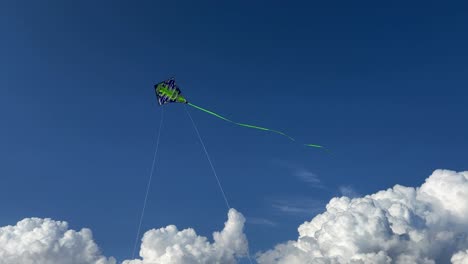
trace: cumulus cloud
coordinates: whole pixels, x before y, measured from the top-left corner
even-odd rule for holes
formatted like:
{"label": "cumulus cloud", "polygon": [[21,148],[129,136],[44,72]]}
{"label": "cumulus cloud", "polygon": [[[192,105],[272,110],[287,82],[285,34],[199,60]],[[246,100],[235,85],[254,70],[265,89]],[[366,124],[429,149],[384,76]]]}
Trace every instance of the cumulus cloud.
{"label": "cumulus cloud", "polygon": [[[112,257],[108,258],[102,256],[95,242],[89,229],[83,229],[79,231],[69,230],[66,222],[35,218],[27,218],[12,226],[0,227],[0,264],[116,264],[116,260]],[[228,214],[228,219],[225,223],[223,230],[213,233],[213,243],[209,242],[207,238],[197,235],[195,231],[190,228],[179,231],[176,226],[172,225],[163,228],[150,230],[145,233],[142,242],[140,253],[142,259],[126,260],[122,264],[175,264],[182,263],[186,264],[197,263],[236,263],[236,259],[248,255],[248,245],[246,237],[243,231],[245,220],[242,214],[231,208]]]}
{"label": "cumulus cloud", "polygon": [[102,256],[93,240],[91,231],[88,229],[83,229],[79,232],[68,229],[68,224],[65,222],[54,221],[50,219],[27,218],[12,226],[0,227],[0,264],[54,264],[58,263],[65,264],[116,264],[115,259]]}
{"label": "cumulus cloud", "polygon": [[[257,261],[261,264],[349,264],[437,264],[441,263],[468,264],[468,172],[457,172],[445,170],[436,170],[420,187],[414,188],[396,185],[392,188],[359,198],[340,197],[331,199],[326,207],[326,211],[298,227],[299,235],[297,240],[281,243],[269,251],[257,253]],[[91,231],[87,229],[76,231],[68,229],[68,223],[49,219],[27,218],[12,226],[0,227],[0,264],[116,264],[116,260],[102,255],[93,239]],[[213,241],[197,234],[192,228],[181,230],[172,225],[163,228],[150,230],[144,234],[140,250],[141,259],[125,260],[122,264],[236,263],[238,259],[248,254],[248,244],[244,231],[245,218],[234,209],[230,209],[223,230],[213,233]]]}
{"label": "cumulus cloud", "polygon": [[144,234],[140,251],[140,255],[142,259],[124,261],[123,264],[171,264],[212,263],[236,263],[236,258],[246,256],[248,251],[248,245],[246,237],[243,231],[245,219],[242,215],[234,209],[230,209],[228,213],[228,219],[222,231],[213,233],[214,242],[210,243],[207,238],[197,235],[195,231],[190,228],[179,231],[176,226],[172,225],[162,228],[148,231]]}
{"label": "cumulus cloud", "polygon": [[457,253],[452,256],[451,260],[453,264],[468,264],[468,250],[464,251],[461,251]]}
{"label": "cumulus cloud", "polygon": [[468,263],[468,188],[468,172],[458,173],[446,170],[436,170],[426,181],[423,185],[417,188],[413,188],[397,185],[390,189],[360,198],[351,199],[347,197],[333,198],[328,204],[325,212],[314,217],[310,222],[306,222],[298,228],[299,236],[297,240],[277,245],[274,249],[257,254],[258,263],[296,264],[319,263],[363,263],[393,263],[400,264],[419,263],[424,264],[447,263],[461,264]]}

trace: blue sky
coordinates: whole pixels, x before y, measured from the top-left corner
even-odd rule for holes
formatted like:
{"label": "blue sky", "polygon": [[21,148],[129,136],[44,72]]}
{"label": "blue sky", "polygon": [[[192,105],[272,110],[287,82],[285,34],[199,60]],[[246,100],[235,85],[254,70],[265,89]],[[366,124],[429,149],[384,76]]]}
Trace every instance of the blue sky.
{"label": "blue sky", "polygon": [[[468,78],[468,44],[466,4],[429,1],[362,1],[358,3],[343,1],[143,1],[50,1],[46,4],[35,1],[5,1],[0,4],[0,120],[1,227],[32,215],[68,221],[72,228],[90,227],[105,254],[121,259],[130,257],[147,179],[149,173],[161,108],[156,105],[153,84],[174,75],[189,101],[237,120],[286,131],[301,142],[323,144],[331,150],[332,156],[320,150],[303,148],[280,136],[234,126],[190,108],[208,148],[231,205],[245,215],[251,252],[267,249],[280,242],[297,237],[296,227],[324,209],[326,202],[346,188],[360,194],[371,193],[395,185],[419,186],[434,169],[466,170]],[[181,228],[193,227],[203,236],[221,228],[226,216],[226,208],[195,133],[182,105],[166,105],[157,170],[151,190],[143,230],[174,224]]]}

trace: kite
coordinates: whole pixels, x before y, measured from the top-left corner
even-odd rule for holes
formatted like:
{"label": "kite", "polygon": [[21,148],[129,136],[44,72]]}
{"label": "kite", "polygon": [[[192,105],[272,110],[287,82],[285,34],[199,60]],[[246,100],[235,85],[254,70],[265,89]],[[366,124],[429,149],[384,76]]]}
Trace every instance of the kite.
{"label": "kite", "polygon": [[[181,103],[187,105],[216,117],[220,119],[235,125],[248,128],[264,131],[272,132],[286,137],[292,141],[295,141],[295,139],[280,131],[259,126],[236,122],[216,113],[191,103],[184,97],[174,78],[172,78],[156,84],[154,87],[158,103],[161,106],[172,103]],[[163,111],[161,111],[161,116],[159,128],[156,140],[156,145],[149,177],[147,183],[145,196],[140,217],[133,250],[132,258],[135,258],[135,254],[144,216],[153,174],[155,170],[163,120]],[[230,210],[231,208],[220,181],[204,143],[196,125],[188,110],[185,109],[194,127],[196,133],[210,165],[219,187],[221,193],[224,199],[227,209]],[[327,149],[319,145],[311,144],[304,144],[304,146],[317,148],[321,148],[327,151]],[[250,263],[252,262],[249,252],[247,250],[247,256]]]}
{"label": "kite", "polygon": [[[188,102],[186,98],[182,94],[180,89],[176,83],[174,77],[169,79],[161,82],[154,85],[156,95],[159,105],[164,105],[170,103],[181,103],[186,104],[198,110],[202,111],[225,121],[234,124],[238,126],[250,128],[259,130],[272,132],[283,136],[288,138],[292,141],[296,141],[295,139],[288,135],[280,131],[259,126],[236,122],[229,119],[214,112]],[[304,144],[304,146],[318,148],[325,148],[322,146],[314,144]]]}

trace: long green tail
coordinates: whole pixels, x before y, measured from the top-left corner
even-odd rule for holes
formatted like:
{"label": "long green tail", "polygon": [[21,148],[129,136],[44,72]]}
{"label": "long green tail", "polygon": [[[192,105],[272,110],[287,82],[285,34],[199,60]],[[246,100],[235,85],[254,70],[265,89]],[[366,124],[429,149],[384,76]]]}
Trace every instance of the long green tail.
{"label": "long green tail", "polygon": [[[229,119],[211,111],[198,106],[191,103],[187,103],[188,105],[193,107],[197,109],[212,115],[223,120],[239,126],[255,129],[264,131],[268,131],[273,132],[279,134],[288,138],[292,141],[296,141],[295,139],[284,133],[283,132],[267,128],[252,125],[241,123],[235,122]],[[325,147],[319,145],[313,144],[304,144],[304,146],[318,148],[323,148]]]}

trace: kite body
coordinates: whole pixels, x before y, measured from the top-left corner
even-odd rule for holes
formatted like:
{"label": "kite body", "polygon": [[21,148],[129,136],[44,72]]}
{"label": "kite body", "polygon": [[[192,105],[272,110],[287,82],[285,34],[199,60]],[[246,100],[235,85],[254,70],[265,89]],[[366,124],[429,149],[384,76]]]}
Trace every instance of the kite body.
{"label": "kite body", "polygon": [[181,95],[181,91],[177,85],[176,85],[174,77],[170,79],[166,80],[155,85],[155,90],[159,105],[163,105],[169,103],[188,103],[188,101]]}

